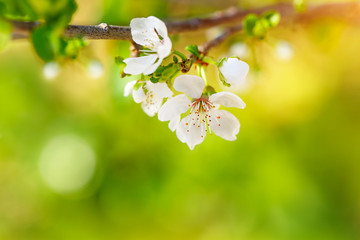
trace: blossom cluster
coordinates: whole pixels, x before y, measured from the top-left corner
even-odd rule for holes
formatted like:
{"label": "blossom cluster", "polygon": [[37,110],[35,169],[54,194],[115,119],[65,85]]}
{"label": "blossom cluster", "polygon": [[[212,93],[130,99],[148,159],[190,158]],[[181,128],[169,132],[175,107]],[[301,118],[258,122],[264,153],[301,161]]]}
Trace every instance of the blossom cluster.
{"label": "blossom cluster", "polygon": [[[172,49],[172,43],[168,35],[166,25],[156,17],[151,16],[146,18],[133,18],[130,25],[133,41],[142,47],[139,56],[123,59],[124,66],[123,75],[139,75],[138,80],[131,81],[125,85],[124,96],[132,95],[135,102],[140,103],[145,113],[151,117],[157,114],[159,121],[169,121],[169,127],[176,135],[180,141],[187,144],[191,150],[197,145],[203,142],[206,135],[212,133],[226,140],[234,141],[240,129],[240,124],[238,119],[228,111],[219,109],[221,105],[225,107],[245,108],[245,104],[242,99],[235,94],[227,91],[216,92],[214,88],[207,83],[204,68],[210,64],[215,64],[219,70],[219,79],[226,87],[239,86],[245,82],[249,68],[248,64],[236,57],[224,58],[218,62],[206,56],[198,50],[197,46],[188,46],[187,49],[192,55],[188,58],[183,54]],[[194,64],[198,71],[198,75],[185,74],[178,76],[179,73],[187,73]],[[173,55],[172,62],[163,65],[164,59],[169,59]]]}

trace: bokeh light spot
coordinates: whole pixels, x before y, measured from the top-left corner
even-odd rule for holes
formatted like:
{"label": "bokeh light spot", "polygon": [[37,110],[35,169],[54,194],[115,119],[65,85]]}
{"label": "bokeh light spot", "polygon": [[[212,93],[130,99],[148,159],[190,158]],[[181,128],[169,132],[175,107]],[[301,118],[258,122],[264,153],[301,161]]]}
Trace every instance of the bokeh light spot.
{"label": "bokeh light spot", "polygon": [[60,71],[60,65],[56,62],[49,62],[45,64],[43,68],[43,74],[46,80],[51,81],[59,75]]}
{"label": "bokeh light spot", "polygon": [[81,189],[90,181],[94,174],[96,165],[96,159],[94,151],[85,140],[75,135],[61,135],[53,138],[45,145],[40,156],[39,165],[40,174],[46,184],[54,191],[63,194],[72,193]]}

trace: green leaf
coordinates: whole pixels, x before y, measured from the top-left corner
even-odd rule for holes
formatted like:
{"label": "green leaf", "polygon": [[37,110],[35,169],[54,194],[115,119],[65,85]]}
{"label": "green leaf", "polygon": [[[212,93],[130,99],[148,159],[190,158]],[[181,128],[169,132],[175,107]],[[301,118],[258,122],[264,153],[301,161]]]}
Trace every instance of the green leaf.
{"label": "green leaf", "polygon": [[123,63],[124,58],[120,56],[116,56],[114,60],[115,60],[115,64],[120,66],[125,65],[126,65],[124,61]]}
{"label": "green leaf", "polygon": [[39,15],[33,5],[35,5],[28,0],[2,0],[4,6],[3,6],[1,11],[1,15],[6,16],[6,18],[20,20],[26,20],[28,21],[35,20],[39,19]]}
{"label": "green leaf", "polygon": [[55,5],[54,8],[47,12],[45,16],[46,24],[50,26],[55,31],[62,33],[62,32],[67,26],[70,22],[74,13],[76,12],[77,6],[74,0],[57,0]]}
{"label": "green leaf", "polygon": [[12,28],[11,24],[7,21],[1,18],[0,19],[0,50],[2,50],[6,45],[11,38],[11,32]]}
{"label": "green leaf", "polygon": [[54,60],[58,49],[60,44],[60,41],[58,37],[53,33],[51,29],[45,25],[42,25],[33,30],[31,37],[35,50],[39,56],[41,58],[46,62]]}

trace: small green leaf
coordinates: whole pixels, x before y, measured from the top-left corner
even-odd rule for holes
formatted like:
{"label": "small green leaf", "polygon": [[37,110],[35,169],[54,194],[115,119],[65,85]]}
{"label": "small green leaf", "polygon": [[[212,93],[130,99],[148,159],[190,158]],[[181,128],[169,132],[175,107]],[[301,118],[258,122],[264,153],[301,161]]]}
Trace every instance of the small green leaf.
{"label": "small green leaf", "polygon": [[178,58],[175,56],[173,56],[173,61],[174,63],[178,63]]}
{"label": "small green leaf", "polygon": [[263,18],[266,19],[270,27],[274,27],[278,25],[280,21],[281,18],[279,13],[275,11],[269,11],[263,14]]}
{"label": "small green leaf", "polygon": [[248,36],[254,36],[253,29],[254,29],[256,24],[259,19],[259,17],[255,14],[249,14],[244,18],[243,23],[243,25],[246,32]]}
{"label": "small green leaf", "polygon": [[85,41],[81,38],[77,38],[69,39],[60,38],[60,42],[59,55],[73,59],[75,59],[78,55],[80,50],[89,44]]}
{"label": "small green leaf", "polygon": [[122,65],[126,63],[122,61],[125,59],[120,56],[116,56],[114,59],[116,65]]}
{"label": "small green leaf", "polygon": [[254,29],[253,27],[253,35],[261,39],[263,39],[265,36],[268,28],[270,27],[267,20],[262,18],[256,22]]}
{"label": "small green leaf", "polygon": [[200,58],[200,53],[197,45],[187,45],[185,49],[191,53],[193,55],[198,58],[199,56]]}

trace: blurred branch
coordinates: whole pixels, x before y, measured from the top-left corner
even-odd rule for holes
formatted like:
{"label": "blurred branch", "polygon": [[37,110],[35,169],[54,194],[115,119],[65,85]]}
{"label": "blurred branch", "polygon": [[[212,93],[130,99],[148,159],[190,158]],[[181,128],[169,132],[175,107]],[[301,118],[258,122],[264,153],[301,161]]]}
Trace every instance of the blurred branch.
{"label": "blurred branch", "polygon": [[227,28],[224,33],[223,33],[217,37],[199,46],[199,50],[205,54],[207,54],[210,49],[219,45],[223,42],[229,37],[235,33],[242,30],[243,28],[242,24],[238,24],[240,25],[237,25]]}
{"label": "blurred branch", "polygon": [[[214,14],[204,18],[195,18],[187,20],[174,22],[168,22],[166,23],[169,33],[172,34],[209,28],[220,25],[229,24],[240,23],[243,17],[250,13],[260,14],[269,10],[275,10],[279,12],[282,18],[281,23],[283,24],[289,22],[309,22],[319,18],[334,18],[340,20],[345,20],[359,25],[360,19],[360,2],[346,2],[344,3],[332,3],[317,5],[308,5],[306,11],[302,13],[297,13],[294,8],[293,4],[289,3],[279,3],[255,9],[247,10],[243,10],[233,7],[226,10],[215,13]],[[127,40],[131,40],[131,32],[129,27],[125,26],[120,26],[108,25],[103,23],[99,25],[69,25],[63,34],[67,37],[74,37],[81,36],[90,39],[106,39]],[[28,37],[33,29],[41,23],[39,22],[25,22],[13,21],[14,29],[12,34],[18,38],[23,37],[23,38]]]}

